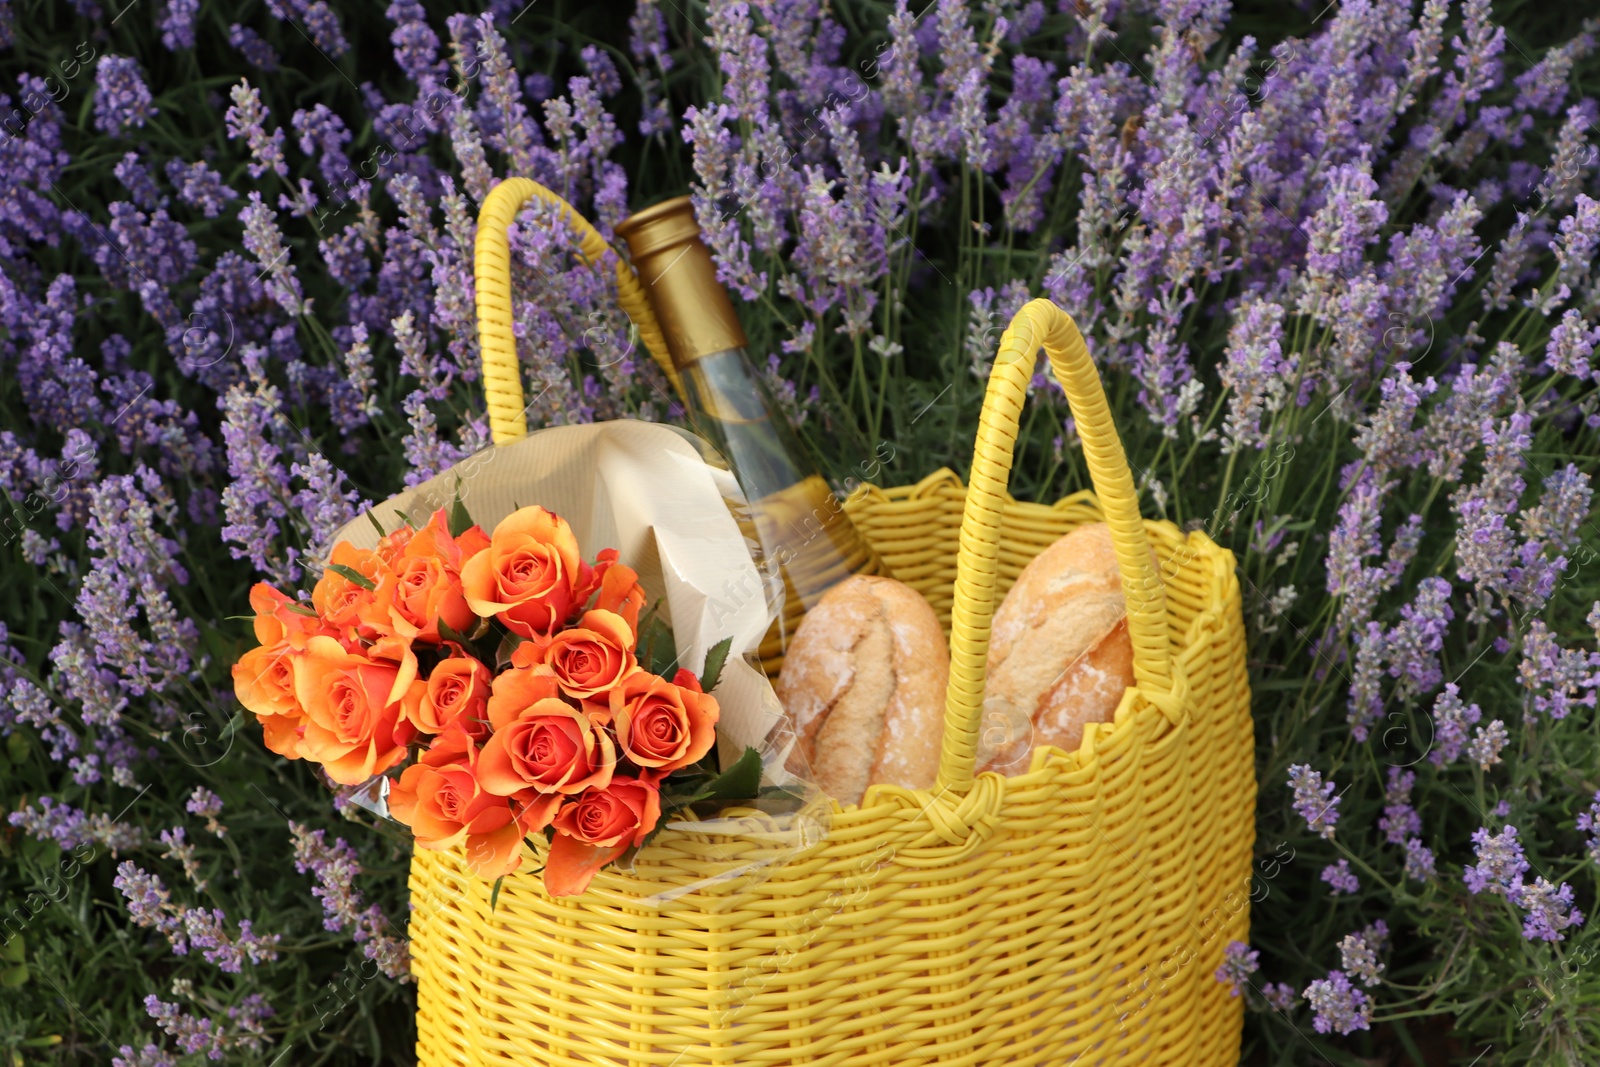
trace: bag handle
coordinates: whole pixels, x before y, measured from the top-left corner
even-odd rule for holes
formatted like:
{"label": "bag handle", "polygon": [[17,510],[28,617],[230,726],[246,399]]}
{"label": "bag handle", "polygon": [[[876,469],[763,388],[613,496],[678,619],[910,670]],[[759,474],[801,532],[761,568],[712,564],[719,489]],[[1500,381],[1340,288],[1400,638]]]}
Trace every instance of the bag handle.
{"label": "bag handle", "polygon": [[1187,686],[1174,673],[1166,618],[1165,589],[1152,561],[1131,472],[1109,410],[1100,378],[1073,318],[1047,299],[1034,299],[1015,315],[1003,336],[990,375],[981,414],[960,531],[951,622],[951,660],[938,786],[964,794],[973,783],[980,731],[991,620],[995,609],[998,547],[1020,414],[1041,346],[1068,398],[1099,503],[1113,538],[1126,600],[1136,682],[1140,692],[1175,724],[1186,714]]}
{"label": "bag handle", "polygon": [[[527,431],[521,372],[513,335],[510,254],[507,230],[524,205],[534,200],[558,205],[562,219],[579,235],[578,257],[589,266],[599,261],[611,248],[602,235],[567,202],[547,188],[526,178],[509,178],[498,183],[485,198],[479,213],[474,257],[477,322],[487,407],[494,444],[502,445],[524,437]],[[615,259],[619,304],[639,331],[640,338],[681,399],[684,392],[647,296],[635,273],[620,255]]]}

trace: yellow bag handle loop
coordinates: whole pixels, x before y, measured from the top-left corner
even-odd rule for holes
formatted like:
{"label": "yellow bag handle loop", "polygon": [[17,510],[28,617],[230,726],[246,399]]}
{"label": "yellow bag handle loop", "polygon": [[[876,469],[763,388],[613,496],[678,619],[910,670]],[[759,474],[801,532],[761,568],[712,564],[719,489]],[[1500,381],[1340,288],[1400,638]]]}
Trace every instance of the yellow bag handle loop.
{"label": "yellow bag handle loop", "polygon": [[1183,716],[1188,686],[1174,676],[1166,617],[1164,584],[1153,566],[1132,476],[1094,364],[1073,318],[1047,299],[1034,299],[1018,312],[1003,335],[991,372],[982,409],[960,531],[951,630],[951,659],[938,787],[963,794],[972,786],[980,732],[990,626],[994,609],[999,539],[1020,414],[1039,348],[1043,347],[1067,396],[1099,503],[1113,537],[1126,599],[1136,682],[1145,696],[1175,723]]}
{"label": "yellow bag handle loop", "polygon": [[[512,327],[512,303],[510,257],[507,229],[525,204],[534,199],[558,205],[562,217],[579,236],[578,256],[588,265],[598,262],[610,246],[595,228],[560,197],[542,185],[524,178],[508,178],[495,186],[480,208],[475,246],[476,307],[485,392],[493,440],[497,446],[522,438],[527,431],[521,375]],[[618,302],[639,331],[640,338],[681,399],[683,390],[647,296],[631,267],[620,255],[617,259]]]}

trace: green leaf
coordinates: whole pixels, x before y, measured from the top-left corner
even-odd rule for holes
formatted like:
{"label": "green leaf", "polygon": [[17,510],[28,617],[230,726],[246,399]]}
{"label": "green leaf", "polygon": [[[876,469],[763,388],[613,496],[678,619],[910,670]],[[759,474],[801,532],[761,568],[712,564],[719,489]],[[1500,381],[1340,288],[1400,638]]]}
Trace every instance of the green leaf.
{"label": "green leaf", "polygon": [[703,790],[703,799],[720,800],[754,799],[759,793],[762,765],[760,754],[754,747],[747,747],[734,764],[711,781]]}
{"label": "green leaf", "polygon": [[650,672],[669,678],[679,660],[670,628],[661,618],[658,609],[662,601],[658,600],[641,620],[639,626],[638,659]]}
{"label": "green leaf", "polygon": [[731,635],[716,643],[707,654],[700,679],[702,688],[708,693],[715,689],[720,680],[720,676],[731,648]]}
{"label": "green leaf", "polygon": [[498,899],[505,877],[504,874],[495,880],[491,893],[491,914],[495,911]]}
{"label": "green leaf", "polygon": [[451,537],[459,537],[473,526],[473,522],[463,502],[458,494],[453,501],[448,514],[448,529]]}
{"label": "green leaf", "polygon": [[326,565],[325,569],[333,572],[343,577],[349,581],[369,591],[376,589],[376,584],[358,571],[346,565],[330,563]]}
{"label": "green leaf", "polygon": [[0,988],[18,988],[26,984],[29,979],[29,971],[25,962],[8,968],[0,969]]}
{"label": "green leaf", "polygon": [[294,600],[294,602],[290,602],[285,605],[292,612],[313,618],[317,617],[317,613],[315,609],[309,605]]}
{"label": "green leaf", "polygon": [[515,651],[526,639],[518,634],[507,632],[502,638],[497,648],[495,665],[497,669],[504,668],[510,664]]}
{"label": "green leaf", "polygon": [[464,644],[469,641],[469,637],[454,629],[442,617],[437,620],[437,627],[441,640]]}
{"label": "green leaf", "polygon": [[387,533],[378,519],[374,511],[368,510],[365,514],[368,519],[377,531],[380,537],[386,537]]}

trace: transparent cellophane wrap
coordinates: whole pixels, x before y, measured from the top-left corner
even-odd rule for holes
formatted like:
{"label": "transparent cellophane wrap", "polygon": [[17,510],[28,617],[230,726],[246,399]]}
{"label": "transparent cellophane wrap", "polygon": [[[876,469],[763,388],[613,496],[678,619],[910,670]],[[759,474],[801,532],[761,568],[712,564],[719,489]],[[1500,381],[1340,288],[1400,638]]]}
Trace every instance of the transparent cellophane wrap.
{"label": "transparent cellophane wrap", "polygon": [[[514,443],[490,447],[370,510],[384,530],[420,525],[459,496],[474,522],[488,532],[519,507],[539,505],[570,522],[585,558],[616,547],[621,562],[635,569],[652,605],[659,599],[673,635],[679,666],[701,674],[708,651],[725,637],[733,643],[714,693],[721,709],[716,753],[726,768],[750,746],[762,755],[762,799],[738,802],[719,813],[669,818],[662,832],[690,831],[724,843],[728,856],[758,857],[752,862],[719,865],[715,881],[761,882],[775,865],[819,842],[827,833],[832,802],[814,785],[795,749],[796,733],[766,675],[754,665],[759,647],[782,603],[782,587],[764,579],[749,538],[734,515],[748,515],[747,502],[729,470],[716,465],[706,443],[677,428],[635,420],[541,429]],[[380,533],[365,513],[335,535],[359,548],[374,548]],[[387,817],[385,780],[358,790],[361,805]],[[662,891],[660,898],[675,897],[704,886],[699,882]],[[631,870],[631,854],[618,863]],[[525,869],[533,858],[525,849]]]}

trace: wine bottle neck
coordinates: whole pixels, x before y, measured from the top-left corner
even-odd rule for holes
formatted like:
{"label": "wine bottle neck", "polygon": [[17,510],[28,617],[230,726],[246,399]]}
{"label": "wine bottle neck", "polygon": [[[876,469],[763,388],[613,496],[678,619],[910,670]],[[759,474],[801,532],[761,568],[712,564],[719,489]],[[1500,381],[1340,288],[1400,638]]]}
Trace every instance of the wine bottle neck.
{"label": "wine bottle neck", "polygon": [[617,233],[627,242],[634,267],[645,288],[675,365],[681,370],[700,359],[732,349],[743,349],[748,341],[726,289],[717,278],[714,260],[702,239],[689,197],[678,197],[637,213],[617,226]]}

